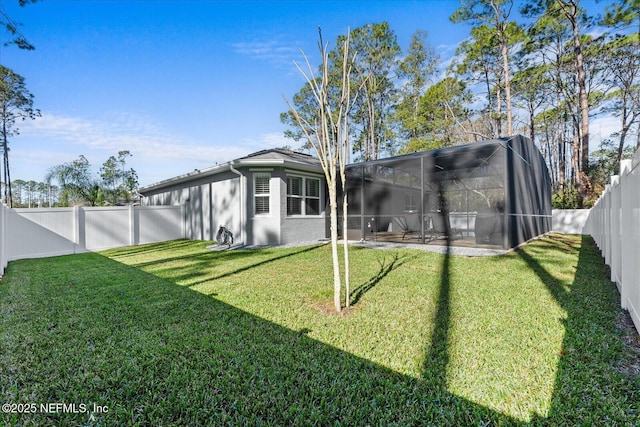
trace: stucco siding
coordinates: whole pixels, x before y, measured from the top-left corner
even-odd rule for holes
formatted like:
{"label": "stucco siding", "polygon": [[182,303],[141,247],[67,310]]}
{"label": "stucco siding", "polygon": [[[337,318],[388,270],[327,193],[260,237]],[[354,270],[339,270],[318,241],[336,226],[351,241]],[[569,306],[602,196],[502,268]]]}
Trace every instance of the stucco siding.
{"label": "stucco siding", "polygon": [[224,224],[233,232],[234,237],[241,236],[240,200],[240,178],[232,172],[225,172],[211,177],[207,177],[195,180],[186,184],[179,184],[147,193],[143,199],[143,205],[148,206],[173,205],[183,205],[185,209],[185,237],[200,240],[214,240],[219,226]]}
{"label": "stucco siding", "polygon": [[220,225],[224,225],[233,233],[235,242],[241,242],[245,240],[241,228],[241,210],[240,203],[242,202],[240,194],[241,190],[240,179],[237,175],[235,178],[215,182],[210,184],[210,215],[205,214],[210,220],[211,235],[210,240],[214,240]]}
{"label": "stucco siding", "polygon": [[[280,216],[282,212],[280,200],[280,196],[283,188],[286,184],[282,182],[282,171],[271,168],[262,169],[258,168],[247,172],[247,189],[249,206],[248,213],[247,234],[249,243],[257,245],[273,245],[281,243],[280,226]],[[256,175],[267,173],[270,175],[270,183],[269,214],[256,214],[255,206],[254,179]]]}
{"label": "stucco siding", "polygon": [[[191,172],[141,189],[144,196],[141,203],[145,206],[164,205],[184,205],[184,220],[185,238],[213,240],[220,225],[226,225],[234,235],[235,242],[253,245],[273,245],[301,240],[320,239],[327,235],[324,213],[313,217],[302,214],[297,217],[287,218],[287,175],[291,173],[320,179],[320,190],[326,186],[319,171],[319,164],[311,156],[277,149],[252,154],[225,164]],[[256,177],[260,174],[269,174],[269,192],[265,194],[265,180],[258,180],[257,184],[262,193],[255,195]],[[324,207],[326,198],[322,197],[320,207]],[[264,204],[268,194],[268,205]]]}
{"label": "stucco siding", "polygon": [[[326,183],[321,175],[303,173],[292,170],[283,170],[278,172],[282,180],[282,185],[280,195],[281,224],[280,222],[281,232],[280,244],[286,244],[303,241],[313,241],[322,239],[327,237],[325,211],[324,207],[326,203],[325,194]],[[287,176],[306,177],[320,180],[321,197],[320,201],[321,215],[315,216],[287,216]]]}
{"label": "stucco siding", "polygon": [[325,216],[320,217],[298,218],[285,218],[283,222],[281,237],[281,243],[285,244],[297,242],[314,241],[327,237],[326,233]]}

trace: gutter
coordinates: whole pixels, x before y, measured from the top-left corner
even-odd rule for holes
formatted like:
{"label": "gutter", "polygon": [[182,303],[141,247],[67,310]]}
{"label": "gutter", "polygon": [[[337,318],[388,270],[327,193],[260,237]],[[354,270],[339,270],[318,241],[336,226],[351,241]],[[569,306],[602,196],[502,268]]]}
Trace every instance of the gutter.
{"label": "gutter", "polygon": [[239,176],[239,201],[240,223],[240,237],[241,237],[239,241],[244,243],[244,227],[247,225],[244,219],[243,198],[243,179],[244,175],[234,167],[235,160],[234,161],[229,162],[229,170],[235,174]]}
{"label": "gutter", "polygon": [[195,170],[191,172],[161,181],[145,186],[139,188],[139,192],[145,197],[148,192],[156,191],[167,188],[197,179],[215,175],[230,170],[238,176],[244,176],[233,166],[256,167],[265,167],[269,166],[294,168],[294,169],[323,175],[323,171],[319,165],[314,165],[284,160],[270,160],[238,159],[223,164],[217,165],[200,170]]}
{"label": "gutter", "polygon": [[195,170],[191,172],[161,181],[139,188],[139,192],[144,195],[144,193],[169,187],[186,182],[191,181],[196,178],[200,178],[218,174],[227,170],[229,165],[226,162],[225,164],[217,165],[201,170]]}

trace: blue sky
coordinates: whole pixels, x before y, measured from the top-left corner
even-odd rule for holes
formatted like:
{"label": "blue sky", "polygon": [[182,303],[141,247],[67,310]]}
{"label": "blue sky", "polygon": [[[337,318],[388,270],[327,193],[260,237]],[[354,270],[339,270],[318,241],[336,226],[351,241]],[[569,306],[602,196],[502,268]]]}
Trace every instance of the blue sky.
{"label": "blue sky", "polygon": [[304,81],[292,61],[302,62],[301,49],[313,59],[317,59],[317,29],[321,26],[324,38],[332,47],[337,36],[367,23],[387,21],[404,50],[417,29],[427,30],[429,44],[446,60],[452,56],[458,43],[468,37],[470,26],[463,24],[452,24],[448,18],[459,5],[457,0],[392,1],[200,1],[138,0],[88,1],[44,0],[19,8],[17,0],[4,0],[2,4],[13,19],[23,24],[21,31],[35,47],[36,51],[22,51],[14,47],[0,47],[0,62],[25,77],[28,89],[36,96],[34,106],[42,111],[42,118],[18,124],[21,134],[10,141],[11,179],[42,181],[49,167],[76,159],[81,154],[86,156],[96,171],[108,157],[128,149],[133,155],[127,164],[138,172],[140,186],[236,158],[263,149],[296,144],[282,136],[285,128],[278,116],[287,109],[283,96],[289,99],[302,87]]}

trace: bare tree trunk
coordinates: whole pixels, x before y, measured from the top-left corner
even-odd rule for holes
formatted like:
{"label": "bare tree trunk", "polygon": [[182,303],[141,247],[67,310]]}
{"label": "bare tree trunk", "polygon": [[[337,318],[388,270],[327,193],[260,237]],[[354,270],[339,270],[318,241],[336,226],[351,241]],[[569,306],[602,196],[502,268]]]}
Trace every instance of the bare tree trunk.
{"label": "bare tree trunk", "polygon": [[[349,303],[349,263],[347,239],[347,196],[346,191],[345,160],[348,156],[349,146],[349,112],[352,105],[350,101],[350,77],[351,68],[349,58],[349,37],[345,40],[344,47],[342,85],[339,99],[330,99],[332,89],[329,84],[329,69],[327,49],[323,43],[321,35],[319,45],[322,58],[321,79],[316,79],[308,58],[304,55],[308,72],[298,69],[307,81],[317,104],[318,117],[314,123],[307,122],[298,112],[293,105],[285,99],[293,115],[308,141],[315,151],[322,166],[328,186],[330,213],[330,227],[334,283],[334,307],[337,312],[341,312],[341,286],[340,265],[338,251],[338,224],[337,175],[339,167],[343,196],[343,227],[345,272],[347,307]],[[370,145],[366,142],[365,149]]]}
{"label": "bare tree trunk", "polygon": [[565,188],[566,178],[566,152],[565,135],[564,124],[561,124],[561,128],[558,133],[557,136],[558,139],[557,142],[559,150],[558,161],[559,179],[560,187],[563,192]]}
{"label": "bare tree trunk", "polygon": [[337,208],[337,199],[335,181],[334,179],[334,185],[329,185],[330,213],[330,228],[333,266],[334,286],[334,307],[337,312],[341,312],[341,289],[340,266],[338,252],[338,231]]}
{"label": "bare tree trunk", "polygon": [[369,145],[367,148],[367,161],[376,159],[376,152],[375,129],[375,104],[373,100],[370,92],[368,88],[366,88],[367,92],[367,101],[369,120],[369,136],[368,134]]}
{"label": "bare tree trunk", "polygon": [[12,201],[13,202],[10,173],[9,164],[8,150],[6,141],[5,139],[4,148],[4,157],[3,155],[5,182],[5,198],[6,198],[5,202],[9,208],[13,207]]}
{"label": "bare tree trunk", "polygon": [[[7,121],[3,120],[2,129],[2,140],[3,158],[2,162],[4,167],[4,182],[5,186],[4,191],[4,200],[6,204],[10,207],[12,207],[11,187],[9,177],[9,167],[8,150],[7,133],[6,122]],[[3,116],[7,115],[6,114],[3,106]]]}
{"label": "bare tree trunk", "polygon": [[502,92],[500,87],[499,82],[496,82],[496,130],[497,132],[496,137],[500,137],[504,135],[502,135],[502,104],[501,100]]}
{"label": "bare tree trunk", "polygon": [[508,47],[505,40],[503,42],[501,48],[502,57],[503,61],[503,70],[505,78],[505,99],[506,103],[507,125],[507,136],[513,135],[512,115],[511,94],[511,87],[509,66],[508,55]]}
{"label": "bare tree trunk", "polygon": [[529,109],[530,129],[530,139],[532,143],[535,143],[535,109],[534,105],[532,101],[530,101],[529,104]]}
{"label": "bare tree trunk", "polygon": [[[588,158],[589,154],[589,108],[588,95],[586,87],[586,73],[584,67],[584,56],[580,40],[579,25],[578,21],[579,15],[578,0],[560,0],[559,3],[563,10],[565,15],[571,24],[573,33],[573,43],[576,61],[576,75],[579,94],[579,98],[578,102],[579,108],[580,125],[579,130],[579,140],[575,147],[578,149],[578,153],[574,153],[574,156],[578,156],[578,168],[575,172],[575,176],[579,176],[581,172],[588,170],[589,162]],[[580,187],[579,192],[584,197],[586,189]]]}
{"label": "bare tree trunk", "polygon": [[496,132],[494,128],[493,119],[493,102],[492,91],[489,76],[489,72],[487,68],[483,66],[483,72],[487,89],[489,120],[488,119],[490,133],[491,137],[496,138],[494,137],[500,136]]}
{"label": "bare tree trunk", "polygon": [[571,157],[572,177],[572,181],[574,185],[579,191],[579,174],[581,170],[580,167],[580,151],[581,147],[580,142],[580,128],[577,118],[574,114],[573,119],[573,123],[572,146],[573,149]]}
{"label": "bare tree trunk", "polygon": [[581,166],[580,170],[585,172],[588,170],[589,162],[589,141],[590,137],[589,130],[589,107],[588,96],[586,88],[586,75],[583,63],[584,59],[580,43],[577,25],[574,29],[574,42],[576,50],[576,57],[579,93],[580,117],[580,150]]}
{"label": "bare tree trunk", "polygon": [[634,111],[631,115],[631,118],[628,122],[627,119],[628,112],[626,102],[623,102],[623,111],[621,115],[621,129],[620,136],[615,167],[615,170],[618,171],[620,166],[624,150],[624,146],[626,142],[626,137],[628,133],[631,126],[635,121],[638,113]]}
{"label": "bare tree trunk", "polygon": [[341,173],[343,197],[343,233],[344,265],[345,287],[345,307],[350,308],[350,275],[349,262],[348,239],[347,230],[348,232],[348,202],[346,188],[346,177],[344,173],[344,169],[341,164]]}

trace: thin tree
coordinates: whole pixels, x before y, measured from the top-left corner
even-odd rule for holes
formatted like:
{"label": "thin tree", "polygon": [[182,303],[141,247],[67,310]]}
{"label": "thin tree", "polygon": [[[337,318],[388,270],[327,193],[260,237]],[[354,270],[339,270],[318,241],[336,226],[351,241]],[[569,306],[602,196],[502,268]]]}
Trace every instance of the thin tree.
{"label": "thin tree", "polygon": [[483,139],[500,137],[502,133],[502,113],[501,109],[502,87],[502,75],[499,62],[498,51],[491,29],[484,25],[472,28],[470,38],[462,42],[456,50],[456,55],[450,69],[456,74],[472,84],[484,85],[486,89],[487,105],[482,114],[487,119],[483,127],[488,128],[478,136]]}
{"label": "thin tree", "polygon": [[351,88],[350,78],[355,54],[350,57],[349,49],[350,37],[344,38],[342,48],[342,82],[340,87],[336,89],[331,82],[328,50],[319,29],[319,40],[318,45],[321,57],[320,76],[316,77],[308,58],[302,51],[306,66],[306,71],[297,64],[295,65],[305,79],[313,97],[316,113],[311,115],[313,122],[309,121],[299,113],[295,106],[285,98],[291,113],[309,144],[314,149],[323,169],[328,188],[330,212],[330,226],[334,283],[334,306],[336,311],[341,312],[341,279],[338,249],[338,178],[341,182],[343,199],[343,239],[345,263],[346,307],[349,305],[349,281],[347,233],[346,224],[347,220],[346,177],[345,169],[347,156],[349,152],[349,113],[352,106]]}
{"label": "thin tree", "polygon": [[[620,116],[621,126],[615,168],[617,172],[622,158],[627,136],[634,124],[640,125],[640,2],[636,0],[619,0],[618,2],[608,6],[602,23],[616,31],[612,41],[608,45],[611,60],[610,69],[613,77],[611,84],[613,90],[610,97],[613,102],[611,109],[614,115]],[[632,34],[623,34],[618,31],[630,28],[637,27]],[[640,148],[640,132],[637,137],[637,148]]]}
{"label": "thin tree", "polygon": [[423,128],[427,125],[426,120],[419,112],[421,98],[436,73],[437,65],[439,58],[435,51],[427,44],[427,31],[417,31],[412,37],[410,46],[404,59],[399,63],[398,70],[399,77],[406,80],[401,90],[401,99],[396,108],[394,117],[398,124],[401,136],[406,140],[407,145],[420,141],[424,136]]}
{"label": "thin tree", "polygon": [[5,202],[8,202],[9,207],[12,207],[11,181],[10,175],[8,142],[10,137],[14,136],[19,134],[19,130],[15,125],[17,120],[34,119],[40,115],[40,111],[33,108],[33,95],[27,90],[24,77],[14,72],[8,68],[0,65],[0,133],[3,155],[3,159],[5,187]]}
{"label": "thin tree", "polygon": [[[462,0],[462,6],[449,18],[454,22],[463,22],[468,21],[480,26],[484,25],[491,29],[496,40],[499,48],[502,64],[502,76],[506,108],[506,131],[507,135],[512,135],[513,131],[512,118],[513,120],[511,89],[511,79],[510,50],[515,43],[521,40],[522,36],[522,31],[516,23],[509,21],[510,16],[513,5],[513,0]],[[501,100],[497,98],[498,106],[500,105]]]}
{"label": "thin tree", "polygon": [[354,152],[359,151],[362,160],[374,160],[380,158],[383,151],[393,155],[396,140],[391,124],[394,109],[397,102],[398,91],[394,83],[394,76],[397,72],[398,63],[397,59],[401,52],[396,36],[386,21],[378,24],[367,24],[353,30],[348,36],[351,50],[359,53],[350,58],[345,56],[342,50],[347,36],[338,37],[336,49],[328,53],[330,81],[336,91],[340,91],[344,66],[343,62],[346,58],[354,63],[350,65],[352,88],[351,98],[354,102],[350,112],[355,128]]}

